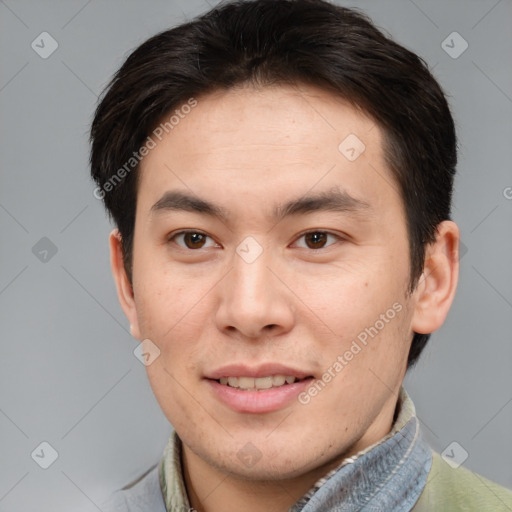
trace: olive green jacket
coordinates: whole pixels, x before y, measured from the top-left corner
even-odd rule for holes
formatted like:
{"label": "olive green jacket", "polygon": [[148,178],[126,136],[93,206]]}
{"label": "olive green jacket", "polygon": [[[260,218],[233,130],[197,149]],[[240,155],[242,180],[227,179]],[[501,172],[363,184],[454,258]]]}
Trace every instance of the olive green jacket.
{"label": "olive green jacket", "polygon": [[428,476],[427,483],[417,502],[411,512],[512,512],[512,491],[493,482],[461,466],[455,469],[450,466],[440,455],[434,452],[432,466]]}

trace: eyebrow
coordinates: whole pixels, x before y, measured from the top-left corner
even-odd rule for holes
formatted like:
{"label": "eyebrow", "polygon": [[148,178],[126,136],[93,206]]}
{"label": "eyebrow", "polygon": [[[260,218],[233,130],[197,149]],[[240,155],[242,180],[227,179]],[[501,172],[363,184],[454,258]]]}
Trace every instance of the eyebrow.
{"label": "eyebrow", "polygon": [[[348,194],[347,192],[335,187],[330,190],[300,197],[278,205],[274,208],[271,219],[278,222],[287,217],[298,215],[305,215],[320,211],[331,211],[356,214],[371,213],[372,209],[369,204]],[[227,224],[230,217],[229,211],[221,206],[181,191],[167,191],[151,208],[151,213],[171,211],[186,211],[206,215],[220,220]]]}

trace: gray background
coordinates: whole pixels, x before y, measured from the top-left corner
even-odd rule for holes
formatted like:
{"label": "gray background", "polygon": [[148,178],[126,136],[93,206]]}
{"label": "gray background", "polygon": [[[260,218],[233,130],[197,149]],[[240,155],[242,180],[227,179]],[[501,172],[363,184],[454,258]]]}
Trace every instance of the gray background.
{"label": "gray background", "polygon": [[[84,0],[48,1],[0,0],[0,165],[0,325],[1,331],[0,386],[0,512],[98,510],[97,504],[113,489],[122,486],[158,460],[171,430],[150,390],[143,365],[132,354],[138,343],[129,335],[127,322],[118,304],[109,268],[107,238],[110,228],[101,203],[91,195],[93,186],[88,177],[88,129],[97,96],[129,51],[156,32],[205,11],[209,5],[202,0],[141,2]],[[406,379],[429,442],[440,452],[455,440],[470,454],[464,465],[504,485],[512,487],[512,379],[510,370],[512,359],[512,234],[512,66],[512,0],[450,1],[357,1],[379,26],[426,59],[450,97],[460,137],[460,161],[454,212],[467,252],[462,256],[460,285],[450,316],[441,330],[435,334],[418,367]],[[59,453],[56,461],[44,471],[30,455],[45,440]],[[44,30],[59,43],[56,52],[44,60],[30,46]],[[454,30],[470,45],[458,58],[452,58],[441,45]],[[448,40],[452,53],[461,49],[461,39]],[[44,238],[49,238],[57,251],[53,254]]]}

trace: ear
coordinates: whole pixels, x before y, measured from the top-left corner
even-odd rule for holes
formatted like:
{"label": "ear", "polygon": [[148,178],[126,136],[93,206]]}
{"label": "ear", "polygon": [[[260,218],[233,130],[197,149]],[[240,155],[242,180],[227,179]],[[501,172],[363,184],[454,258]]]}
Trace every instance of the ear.
{"label": "ear", "polygon": [[426,247],[424,271],[413,294],[416,295],[415,307],[411,326],[413,331],[422,334],[431,333],[440,328],[444,322],[454,298],[458,281],[459,265],[459,248],[460,236],[458,226],[453,221],[443,221],[438,226],[436,234],[436,241]]}
{"label": "ear", "polygon": [[117,290],[118,297],[121,307],[130,323],[130,330],[132,335],[137,339],[141,339],[136,308],[132,286],[126,273],[123,260],[122,243],[122,239],[118,229],[114,229],[110,234],[109,238],[110,252],[110,258],[111,268]]}

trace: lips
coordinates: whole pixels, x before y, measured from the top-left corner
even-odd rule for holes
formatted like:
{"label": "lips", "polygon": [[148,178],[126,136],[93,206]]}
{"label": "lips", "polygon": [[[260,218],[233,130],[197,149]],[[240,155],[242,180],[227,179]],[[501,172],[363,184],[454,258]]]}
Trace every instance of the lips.
{"label": "lips", "polygon": [[231,377],[238,378],[243,377],[256,379],[276,376],[295,377],[296,380],[302,380],[313,375],[309,372],[289,366],[276,363],[265,363],[257,366],[250,366],[242,364],[233,364],[224,366],[207,373],[205,378],[218,381],[222,378],[227,378]]}
{"label": "lips", "polygon": [[297,397],[306,390],[313,380],[312,376],[293,383],[267,389],[244,389],[236,388],[223,384],[216,380],[210,379],[204,379],[215,399],[236,413],[263,414],[273,412],[293,405],[298,406]]}
{"label": "lips", "polygon": [[314,378],[312,373],[296,367],[274,363],[265,363],[257,366],[251,366],[243,364],[230,364],[208,372],[204,379],[216,399],[237,413],[262,414],[272,412],[294,404],[298,395],[306,389]]}

